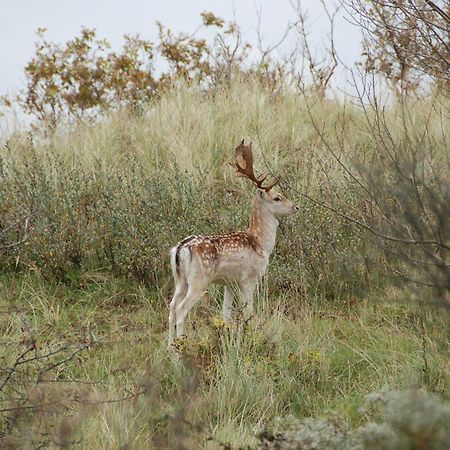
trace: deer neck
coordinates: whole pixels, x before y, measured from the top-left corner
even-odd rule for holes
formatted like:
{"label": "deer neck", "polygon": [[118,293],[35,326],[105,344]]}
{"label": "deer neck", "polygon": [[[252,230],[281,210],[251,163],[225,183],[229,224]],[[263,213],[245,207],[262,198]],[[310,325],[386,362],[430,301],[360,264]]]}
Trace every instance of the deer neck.
{"label": "deer neck", "polygon": [[254,200],[248,233],[254,235],[259,245],[267,256],[270,256],[273,250],[275,245],[277,228],[279,223],[275,216],[266,210],[257,199]]}

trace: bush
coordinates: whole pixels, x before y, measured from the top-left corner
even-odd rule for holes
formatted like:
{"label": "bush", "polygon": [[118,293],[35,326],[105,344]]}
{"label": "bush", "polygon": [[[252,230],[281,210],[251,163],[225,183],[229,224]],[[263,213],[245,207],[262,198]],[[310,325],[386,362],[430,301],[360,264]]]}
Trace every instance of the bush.
{"label": "bush", "polygon": [[[5,96],[0,96],[0,104],[10,108],[15,101],[25,112],[38,120],[41,128],[52,129],[63,123],[84,119],[96,119],[107,111],[123,108],[129,111],[142,112],[148,104],[157,99],[169,88],[182,82],[196,82],[207,88],[228,80],[233,72],[256,72],[260,78],[275,86],[280,82],[278,73],[268,64],[261,70],[253,71],[247,61],[250,44],[241,41],[240,28],[233,22],[227,23],[210,12],[202,12],[202,23],[193,34],[181,33],[177,35],[158,22],[159,42],[155,43],[141,38],[137,35],[124,35],[125,42],[120,52],[112,51],[110,43],[105,39],[98,38],[95,30],[83,28],[78,36],[63,45],[47,41],[45,35],[45,29],[37,29],[38,41],[35,45],[35,55],[25,67],[27,88],[13,100]],[[210,43],[196,35],[200,28],[215,28],[215,35]],[[169,68],[159,74],[156,68],[160,59]]]}
{"label": "bush", "polygon": [[[166,93],[159,104],[142,116],[113,115],[107,122],[66,135],[55,135],[52,140],[33,145],[32,141],[14,137],[3,157],[0,190],[3,202],[0,208],[0,264],[13,270],[32,269],[40,272],[47,278],[71,283],[79,279],[78,275],[91,271],[105,271],[134,278],[150,285],[164,286],[169,274],[168,253],[170,247],[187,235],[227,232],[247,227],[253,189],[249,184],[233,178],[233,171],[223,163],[232,156],[232,140],[223,130],[223,121],[229,130],[238,123],[229,113],[230,107],[241,109],[234,99],[241,89],[255,89],[255,96],[269,97],[270,92],[253,81],[242,85],[238,84],[211,99],[197,96],[198,91],[181,94],[176,90]],[[317,205],[302,202],[293,189],[287,195],[302,206],[296,218],[283,220],[269,277],[271,292],[319,293],[337,299],[365,284],[363,241],[352,224]],[[322,196],[335,195],[324,188],[323,176],[319,173],[310,189]],[[278,103],[267,101],[264,107],[266,115],[288,113]],[[283,156],[287,168],[297,160],[299,154],[287,147]],[[168,122],[162,129],[154,124],[174,110],[178,111],[174,123]],[[211,119],[193,135],[192,130],[197,121],[207,116]],[[342,184],[339,188],[350,203],[355,200]],[[295,181],[300,175],[287,170],[286,179]],[[27,220],[27,239],[18,246],[24,235],[24,221]],[[165,134],[175,126],[176,138]],[[191,113],[194,107],[200,111],[198,117]],[[252,126],[252,114],[245,120]],[[275,155],[278,150],[275,146],[270,152]],[[103,154],[100,145],[108,148]],[[106,130],[113,130],[105,137]]]}
{"label": "bush", "polygon": [[378,412],[378,423],[371,422],[357,429],[355,435],[356,441],[360,443],[360,448],[369,449],[383,449],[387,450],[403,448],[408,449],[421,449],[438,450],[450,447],[450,431],[448,425],[450,421],[450,405],[435,394],[420,390],[421,391],[391,392],[377,392],[367,396],[367,405],[373,413],[374,406],[381,407],[381,414]]}
{"label": "bush", "polygon": [[[1,194],[5,201],[2,208],[2,222],[18,224],[2,236],[5,242],[19,240],[22,224],[18,221],[21,211],[30,211],[29,239],[22,245],[5,249],[3,261],[15,262],[21,267],[32,267],[48,277],[70,282],[72,274],[78,271],[105,270],[118,274],[129,275],[141,281],[154,283],[167,269],[168,250],[177,240],[196,229],[221,228],[220,217],[211,213],[222,199],[216,192],[205,192],[187,176],[152,173],[145,173],[136,161],[130,160],[124,169],[114,168],[91,171],[79,164],[68,168],[58,156],[50,155],[46,161],[33,156],[29,162],[14,164],[1,186]],[[198,203],[203,206],[202,214],[194,214],[193,210],[198,207]]]}
{"label": "bush", "polygon": [[374,406],[378,407],[377,422],[369,422],[352,431],[343,423],[308,417],[303,419],[299,419],[291,416],[277,419],[270,428],[259,435],[260,445],[260,450],[267,450],[334,449],[370,450],[417,449],[443,450],[450,447],[450,431],[448,425],[450,418],[450,406],[436,395],[425,391],[385,392],[374,392],[367,396],[366,404],[362,411],[368,412],[367,407],[371,412],[368,417],[374,419]]}
{"label": "bush", "polygon": [[261,441],[260,450],[290,450],[323,449],[333,449],[338,450],[348,448],[348,437],[347,432],[340,427],[338,423],[333,423],[320,419],[311,418],[299,419],[291,416],[284,419],[280,419],[276,420],[273,426],[275,431],[262,433],[259,437]]}

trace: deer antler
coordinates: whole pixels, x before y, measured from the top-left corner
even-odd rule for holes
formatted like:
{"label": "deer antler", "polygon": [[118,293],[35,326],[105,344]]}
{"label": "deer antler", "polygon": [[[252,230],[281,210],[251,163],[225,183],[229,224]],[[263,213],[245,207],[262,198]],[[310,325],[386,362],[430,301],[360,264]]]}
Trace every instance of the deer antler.
{"label": "deer antler", "polygon": [[234,165],[237,170],[236,175],[239,177],[245,177],[251,180],[259,189],[263,189],[267,192],[271,190],[277,183],[278,185],[279,180],[275,180],[274,182],[267,186],[262,186],[262,184],[268,176],[265,174],[263,174],[258,177],[255,176],[253,165],[252,143],[250,143],[248,147],[244,144],[244,140],[242,140],[239,146],[235,150],[235,160]]}

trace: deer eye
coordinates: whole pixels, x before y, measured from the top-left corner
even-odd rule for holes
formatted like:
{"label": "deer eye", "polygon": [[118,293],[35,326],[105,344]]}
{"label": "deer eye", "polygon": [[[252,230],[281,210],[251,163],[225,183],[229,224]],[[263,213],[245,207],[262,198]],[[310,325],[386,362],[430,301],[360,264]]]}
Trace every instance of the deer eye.
{"label": "deer eye", "polygon": [[280,197],[276,197],[275,196],[274,201],[279,202],[281,201],[281,198]]}

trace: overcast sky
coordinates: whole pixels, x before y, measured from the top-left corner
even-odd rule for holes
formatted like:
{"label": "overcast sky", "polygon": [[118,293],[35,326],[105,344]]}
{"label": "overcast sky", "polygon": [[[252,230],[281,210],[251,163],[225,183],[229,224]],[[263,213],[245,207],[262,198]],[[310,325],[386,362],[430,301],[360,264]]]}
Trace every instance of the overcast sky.
{"label": "overcast sky", "polygon": [[[0,28],[0,94],[13,93],[25,86],[24,67],[33,55],[37,28],[47,28],[47,39],[61,44],[77,35],[82,27],[95,28],[99,37],[105,37],[111,42],[114,49],[119,49],[123,42],[123,34],[138,34],[147,39],[157,42],[157,30],[155,22],[159,21],[176,32],[193,32],[200,23],[200,11],[210,11],[227,20],[234,19],[241,27],[245,40],[254,43],[256,39],[257,17],[257,10],[262,11],[261,30],[268,44],[278,41],[283,34],[289,21],[294,21],[293,9],[289,0],[166,0],[162,1],[152,0],[1,0]],[[348,22],[341,16],[336,25],[336,45],[340,58],[351,66],[361,53],[361,39],[359,30]],[[318,0],[302,0],[303,9],[308,11],[313,46],[319,55],[326,39],[326,19]],[[285,52],[292,43],[288,40],[278,52]],[[331,10],[336,1],[326,0]]]}

